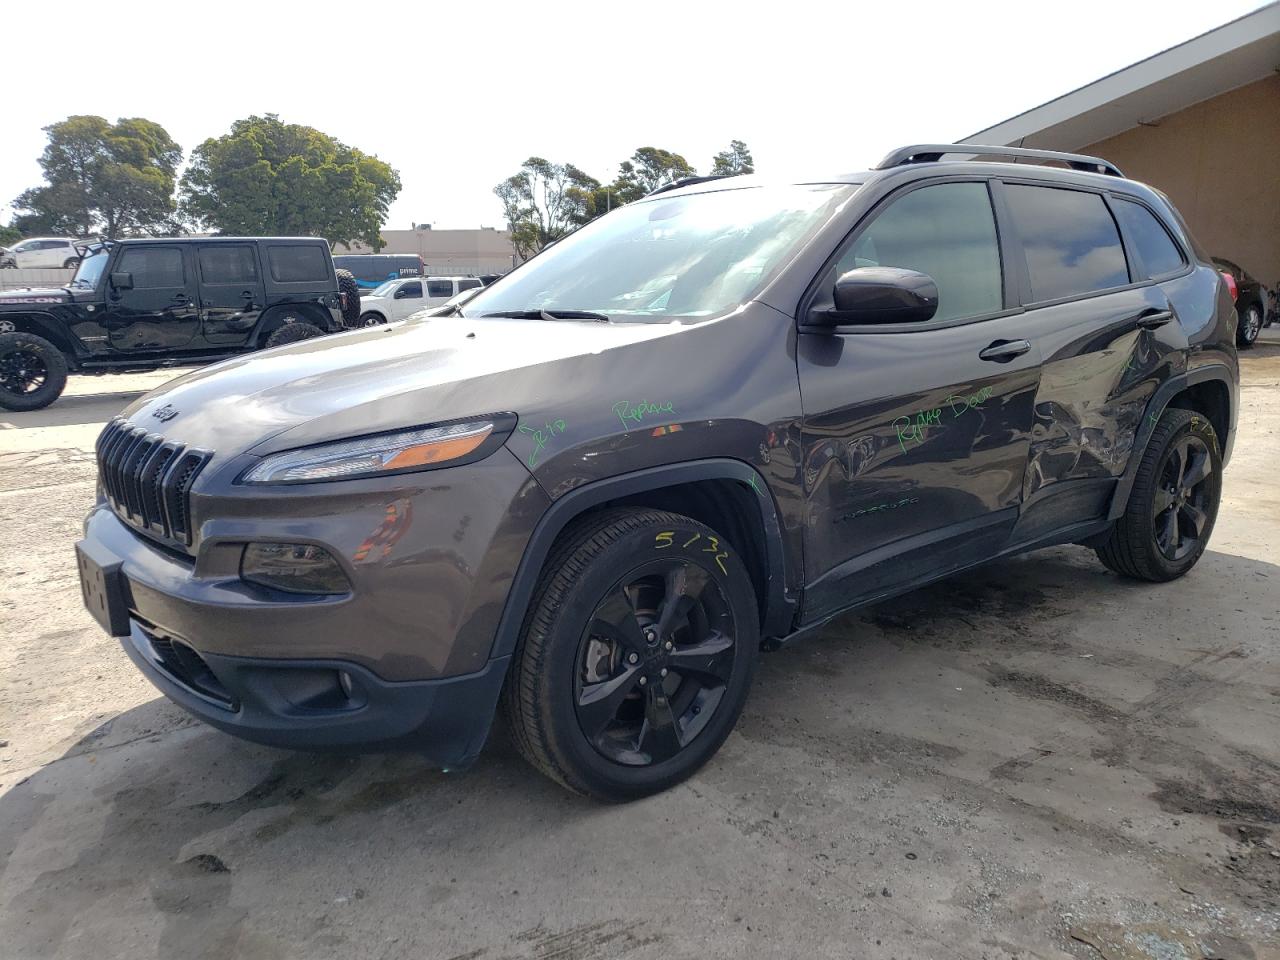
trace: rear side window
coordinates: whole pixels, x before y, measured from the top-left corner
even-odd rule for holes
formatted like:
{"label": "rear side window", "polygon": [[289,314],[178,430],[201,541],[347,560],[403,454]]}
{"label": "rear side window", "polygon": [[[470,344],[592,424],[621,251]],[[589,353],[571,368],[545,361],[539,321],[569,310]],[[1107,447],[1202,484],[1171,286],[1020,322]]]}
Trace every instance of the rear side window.
{"label": "rear side window", "polygon": [[258,278],[257,264],[253,248],[246,245],[238,246],[221,245],[199,248],[199,259],[202,282],[209,285],[224,284],[247,284],[256,283]]}
{"label": "rear side window", "polygon": [[459,292],[470,289],[482,286],[481,281],[477,279],[463,279],[458,281]]}
{"label": "rear side window", "polygon": [[453,285],[452,281],[445,280],[443,281],[427,281],[428,297],[453,297]]}
{"label": "rear side window", "polygon": [[177,247],[138,247],[127,249],[122,253],[117,271],[131,273],[134,289],[181,287],[185,285],[182,251]]}
{"label": "rear side window", "polygon": [[1030,279],[1032,301],[1038,302],[1080,295],[1124,285],[1129,282],[1128,266],[1116,224],[1100,195],[1065,189],[1010,184],[1007,188],[1008,202],[1022,242]]}
{"label": "rear side window", "polygon": [[302,245],[275,245],[267,248],[268,260],[271,276],[274,281],[283,283],[326,282],[328,278],[328,266],[322,248],[317,245]]}
{"label": "rear side window", "polygon": [[1137,202],[1116,198],[1114,208],[1135,248],[1148,277],[1158,277],[1181,270],[1185,263],[1182,254],[1166,229],[1149,209]]}
{"label": "rear side window", "polygon": [[866,266],[890,266],[914,270],[931,276],[939,290],[939,303],[934,322],[998,312],[1003,306],[1001,265],[994,218],[987,187],[984,183],[955,182],[919,188],[896,200],[864,230],[841,260],[831,281],[848,270]]}

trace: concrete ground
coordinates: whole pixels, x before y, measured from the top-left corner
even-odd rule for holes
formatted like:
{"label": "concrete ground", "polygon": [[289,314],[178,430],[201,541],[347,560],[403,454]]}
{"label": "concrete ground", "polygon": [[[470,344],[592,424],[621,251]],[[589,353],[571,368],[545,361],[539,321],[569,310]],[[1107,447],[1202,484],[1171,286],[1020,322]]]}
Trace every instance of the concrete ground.
{"label": "concrete ground", "polygon": [[1189,577],[1158,587],[1115,578],[1085,548],[1057,548],[996,565],[844,618],[818,636],[766,657],[739,727],[716,758],[688,784],[633,806],[604,807],[571,797],[524,765],[497,729],[478,766],[463,775],[428,771],[413,757],[324,758],[254,747],[198,725],[160,698],[81,608],[71,546],[93,491],[92,441],[106,418],[166,374],[74,380],[69,395],[43,413],[0,417],[0,958],[34,958],[539,958],[832,957],[851,958],[1280,958],[1280,461],[1280,331],[1245,356],[1241,428],[1212,547]]}

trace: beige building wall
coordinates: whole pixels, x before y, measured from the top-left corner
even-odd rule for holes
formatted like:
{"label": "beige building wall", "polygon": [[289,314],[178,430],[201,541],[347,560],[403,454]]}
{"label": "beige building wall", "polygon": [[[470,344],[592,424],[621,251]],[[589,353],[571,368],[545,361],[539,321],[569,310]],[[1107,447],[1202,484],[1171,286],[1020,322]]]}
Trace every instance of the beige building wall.
{"label": "beige building wall", "polygon": [[1080,148],[1079,152],[1100,156],[1117,164],[1126,175],[1151,184],[1167,194],[1186,219],[1194,235],[1211,254],[1237,262],[1271,289],[1280,284],[1280,76],[1273,76],[1194,105],[1118,135]]}
{"label": "beige building wall", "polygon": [[[418,254],[427,262],[429,274],[439,276],[496,273],[505,273],[513,268],[515,252],[508,231],[492,228],[464,230],[437,230],[431,229],[383,230],[381,235],[387,245],[379,252],[387,254]],[[374,252],[363,244],[355,243],[349,251],[341,245],[333,252],[338,255],[345,253],[361,254]]]}

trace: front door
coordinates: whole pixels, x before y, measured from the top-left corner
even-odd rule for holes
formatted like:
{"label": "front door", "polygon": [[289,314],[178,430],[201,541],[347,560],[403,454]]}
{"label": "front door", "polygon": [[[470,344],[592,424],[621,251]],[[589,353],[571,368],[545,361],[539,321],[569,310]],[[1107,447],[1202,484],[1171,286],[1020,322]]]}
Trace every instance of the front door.
{"label": "front door", "polygon": [[197,333],[199,322],[192,263],[188,263],[183,246],[175,244],[128,245],[111,267],[112,274],[129,274],[132,288],[118,288],[108,278],[105,326],[109,329],[109,345],[115,352],[130,353],[179,349],[188,345]]}
{"label": "front door", "polygon": [[819,285],[817,297],[829,299],[836,277],[855,266],[886,265],[926,272],[939,288],[939,309],[929,323],[851,327],[799,334],[798,367],[804,414],[802,434],[806,504],[804,621],[814,621],[845,607],[945,573],[995,554],[1006,544],[1017,518],[1039,374],[1040,352],[1026,337],[1012,282],[1006,283],[988,185],[984,182],[949,182],[920,185],[894,198],[855,235]]}
{"label": "front door", "polygon": [[390,320],[398,320],[403,319],[423,308],[426,303],[424,299],[423,282],[419,280],[405,280],[395,289],[392,300],[389,306]]}
{"label": "front door", "polygon": [[219,243],[200,244],[196,249],[196,264],[198,269],[201,328],[204,340],[211,346],[244,344],[254,329],[263,311],[265,294],[256,245],[248,243]]}

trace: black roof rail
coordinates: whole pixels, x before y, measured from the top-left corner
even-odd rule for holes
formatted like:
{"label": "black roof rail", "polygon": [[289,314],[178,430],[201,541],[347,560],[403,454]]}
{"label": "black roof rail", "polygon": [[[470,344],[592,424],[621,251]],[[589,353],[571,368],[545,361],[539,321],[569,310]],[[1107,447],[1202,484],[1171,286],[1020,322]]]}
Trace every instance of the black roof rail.
{"label": "black roof rail", "polygon": [[1072,169],[1120,177],[1124,176],[1117,166],[1100,158],[1086,155],[1047,150],[1017,147],[968,144],[916,144],[902,147],[889,153],[873,169],[882,170],[913,163],[938,161],[946,154],[965,154],[979,156],[1004,156],[1042,161],[1056,161],[1064,163]]}
{"label": "black roof rail", "polygon": [[684,187],[706,182],[727,178],[734,175],[707,175],[703,176],[693,176],[682,178],[672,182],[660,186],[645,196],[650,197]]}

